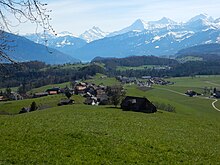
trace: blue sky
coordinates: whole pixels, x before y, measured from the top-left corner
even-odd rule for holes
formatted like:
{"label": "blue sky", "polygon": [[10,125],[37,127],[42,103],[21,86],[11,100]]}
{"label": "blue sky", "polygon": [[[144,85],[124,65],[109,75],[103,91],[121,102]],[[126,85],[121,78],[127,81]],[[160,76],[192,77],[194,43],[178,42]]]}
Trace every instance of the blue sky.
{"label": "blue sky", "polygon": [[[156,0],[43,0],[48,3],[48,8],[53,10],[51,14],[52,19],[52,24],[57,32],[66,31],[72,32],[73,34],[77,35],[94,26],[98,26],[104,31],[115,31],[130,25],[132,23],[138,18],[142,19],[146,21],[157,20],[165,16],[178,22],[184,22],[196,15],[203,13],[205,13],[216,18],[220,17],[220,0]],[[23,30],[31,32],[31,27],[23,26]]]}

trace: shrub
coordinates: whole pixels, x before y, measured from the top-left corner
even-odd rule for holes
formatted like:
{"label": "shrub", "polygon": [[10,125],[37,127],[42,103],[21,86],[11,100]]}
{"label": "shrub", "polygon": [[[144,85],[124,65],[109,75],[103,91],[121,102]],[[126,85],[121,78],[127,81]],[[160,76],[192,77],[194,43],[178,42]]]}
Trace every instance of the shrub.
{"label": "shrub", "polygon": [[32,102],[31,106],[30,107],[30,112],[37,110],[38,108],[36,104],[36,102]]}

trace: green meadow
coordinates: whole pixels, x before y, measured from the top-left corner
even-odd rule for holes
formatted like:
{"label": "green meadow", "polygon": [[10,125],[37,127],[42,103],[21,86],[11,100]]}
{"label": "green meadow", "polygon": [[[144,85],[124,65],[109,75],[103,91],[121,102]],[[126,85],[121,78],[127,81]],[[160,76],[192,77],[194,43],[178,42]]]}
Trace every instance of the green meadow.
{"label": "green meadow", "polygon": [[165,69],[166,67],[167,66],[153,65],[141,65],[143,66],[134,67],[120,66],[119,65],[116,69],[119,71],[134,70],[139,70],[150,69],[154,69],[152,68],[157,69]]}
{"label": "green meadow", "polygon": [[[146,97],[153,102],[157,101],[161,103],[170,104],[176,108],[176,112],[167,112],[160,110],[154,114],[127,112],[113,106],[91,106],[83,105],[83,98],[79,96],[72,96],[77,104],[60,107],[56,107],[57,102],[64,97],[63,95],[51,96],[42,98],[12,102],[0,103],[0,110],[14,114],[18,113],[20,107],[29,105],[33,100],[38,104],[51,104],[47,109],[30,113],[19,115],[1,115],[0,118],[0,164],[87,164],[219,164],[220,160],[220,113],[212,107],[213,99],[209,99],[196,97],[188,97],[181,94],[190,88],[201,90],[205,87],[214,87],[220,84],[220,76],[199,76],[201,77],[176,78],[168,79],[176,83],[171,86],[155,86],[150,90],[146,91],[142,91],[134,85],[125,85],[127,95]],[[101,74],[88,81],[98,84],[113,84],[118,83],[114,78],[100,78]],[[215,105],[220,109],[220,100]]]}

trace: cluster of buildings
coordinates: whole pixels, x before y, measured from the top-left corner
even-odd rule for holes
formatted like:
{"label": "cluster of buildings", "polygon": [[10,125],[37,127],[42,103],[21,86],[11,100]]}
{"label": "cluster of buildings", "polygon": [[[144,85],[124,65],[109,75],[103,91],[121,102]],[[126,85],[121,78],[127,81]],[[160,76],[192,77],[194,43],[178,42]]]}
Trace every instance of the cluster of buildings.
{"label": "cluster of buildings", "polygon": [[154,84],[161,85],[172,85],[175,83],[168,81],[167,81],[162,78],[156,77],[146,76],[142,76],[141,80],[140,80],[135,77],[129,77],[119,76],[115,78],[123,84],[135,84],[139,86],[140,87],[150,87]]}
{"label": "cluster of buildings", "polygon": [[90,83],[79,82],[81,83],[77,83],[74,88],[74,93],[77,95],[81,95],[86,98],[85,99],[84,103],[88,105],[104,105],[108,104],[109,100],[109,98],[107,94],[107,86],[102,85],[98,85],[98,86],[94,84]]}
{"label": "cluster of buildings", "polygon": [[[203,95],[203,94],[198,93],[192,90],[187,90],[185,94],[191,97]],[[220,91],[215,88],[214,88],[212,92],[211,91],[211,96],[210,97],[216,98],[220,98]]]}
{"label": "cluster of buildings", "polygon": [[7,94],[7,97],[5,94],[0,96],[0,101],[16,100],[23,100],[24,99],[23,96],[22,96],[16,92],[12,92],[9,94]]}

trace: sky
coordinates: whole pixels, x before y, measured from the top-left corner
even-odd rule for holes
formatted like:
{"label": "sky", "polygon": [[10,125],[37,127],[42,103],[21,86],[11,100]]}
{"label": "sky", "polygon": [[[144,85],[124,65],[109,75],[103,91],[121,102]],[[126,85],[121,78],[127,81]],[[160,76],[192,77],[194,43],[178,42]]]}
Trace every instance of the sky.
{"label": "sky", "polygon": [[[175,21],[180,22],[185,22],[194,16],[203,13],[207,14],[215,18],[220,18],[220,0],[44,0],[43,2],[49,3],[47,8],[52,10],[51,14],[52,20],[51,24],[57,32],[68,31],[74,34],[74,35],[78,35],[91,28],[94,26],[97,26],[104,31],[109,32],[116,31],[128,26],[133,23],[137,19],[142,19],[148,21],[158,20],[163,17],[167,17]],[[22,33],[27,32],[29,33],[34,32],[33,27],[26,24],[27,25],[21,25],[21,29],[19,31]]]}

